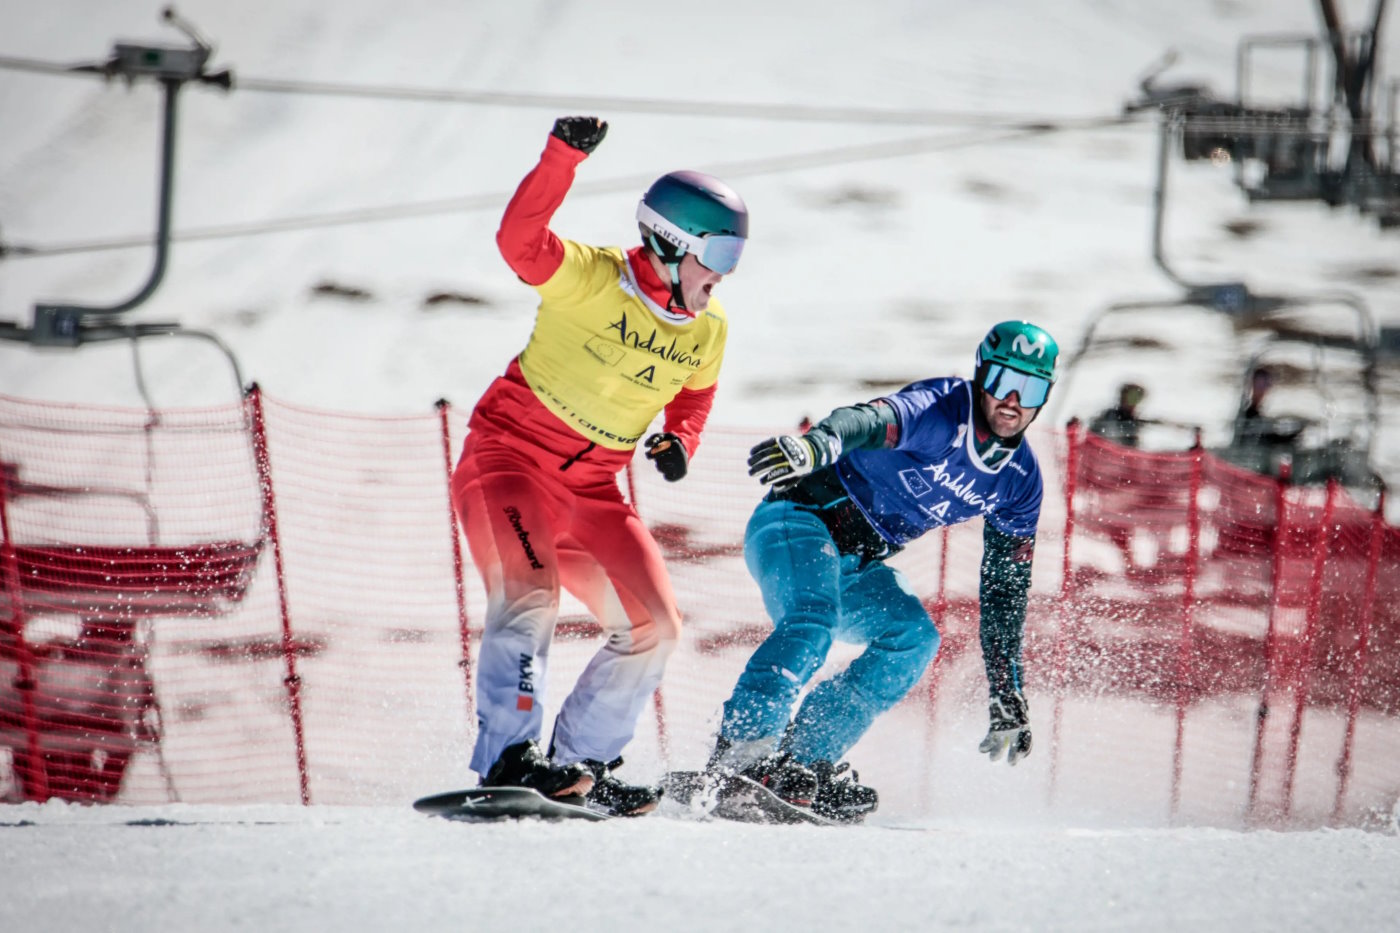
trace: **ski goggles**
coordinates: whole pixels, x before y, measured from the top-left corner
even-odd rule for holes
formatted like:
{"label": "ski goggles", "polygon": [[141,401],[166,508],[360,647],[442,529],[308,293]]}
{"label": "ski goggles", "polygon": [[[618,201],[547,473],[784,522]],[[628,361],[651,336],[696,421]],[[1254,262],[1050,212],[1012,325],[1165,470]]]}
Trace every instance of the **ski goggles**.
{"label": "ski goggles", "polygon": [[744,248],[745,238],[737,236],[720,234],[693,235],[680,229],[643,202],[638,205],[636,218],[639,222],[664,240],[681,249],[683,253],[691,253],[703,267],[722,275],[726,275],[734,271]]}
{"label": "ski goggles", "polygon": [[1013,392],[1017,393],[1020,406],[1024,408],[1039,408],[1046,402],[1051,386],[1050,380],[1008,368],[1002,364],[988,363],[980,383],[983,390],[989,393],[998,400],[1004,400]]}

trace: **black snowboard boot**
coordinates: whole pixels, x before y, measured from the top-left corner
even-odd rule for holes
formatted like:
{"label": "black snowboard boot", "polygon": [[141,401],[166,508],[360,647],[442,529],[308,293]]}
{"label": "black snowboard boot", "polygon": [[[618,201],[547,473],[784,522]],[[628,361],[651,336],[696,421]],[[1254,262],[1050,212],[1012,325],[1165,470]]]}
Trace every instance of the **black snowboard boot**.
{"label": "black snowboard boot", "polygon": [[742,750],[720,736],[706,770],[740,775],[759,783],[780,798],[793,805],[807,807],[812,805],[818,786],[817,777],[813,771],[796,761],[790,754],[777,752],[754,757],[743,756]]}
{"label": "black snowboard boot", "polygon": [[817,787],[812,806],[814,812],[829,819],[847,822],[860,822],[879,805],[877,792],[871,787],[860,784],[858,774],[845,762],[833,765],[830,761],[820,760],[813,763],[811,768],[817,779]]}
{"label": "black snowboard boot", "polygon": [[624,759],[619,757],[608,763],[589,759],[582,762],[591,772],[595,780],[592,791],[587,795],[588,802],[595,807],[615,816],[638,816],[648,813],[657,808],[663,792],[661,787],[653,785],[634,785],[625,783],[612,774],[613,769],[621,768]]}
{"label": "black snowboard boot", "polygon": [[535,789],[545,796],[568,803],[582,803],[585,796],[594,788],[595,778],[593,772],[582,763],[558,766],[553,765],[534,740],[526,740],[507,747],[488,771],[483,780],[483,786],[517,786]]}
{"label": "black snowboard boot", "polygon": [[814,805],[815,794],[818,789],[818,779],[812,770],[799,763],[790,754],[782,753],[762,758],[737,773],[764,786],[781,799],[796,806],[806,807]]}

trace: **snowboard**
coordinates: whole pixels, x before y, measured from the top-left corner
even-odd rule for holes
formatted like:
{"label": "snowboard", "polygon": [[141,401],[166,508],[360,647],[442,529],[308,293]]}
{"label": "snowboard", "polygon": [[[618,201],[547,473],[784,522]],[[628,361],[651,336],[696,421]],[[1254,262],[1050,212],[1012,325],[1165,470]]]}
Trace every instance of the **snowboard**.
{"label": "snowboard", "polygon": [[578,819],[600,821],[611,819],[610,815],[589,808],[585,805],[568,803],[546,797],[535,789],[520,787],[479,787],[423,797],[413,802],[413,808],[419,812],[452,820],[473,822],[492,821],[513,818],[536,818],[548,820]]}
{"label": "snowboard", "polygon": [[663,803],[668,800],[692,811],[732,821],[768,824],[842,825],[805,808],[788,803],[757,782],[739,775],[724,775],[693,771],[677,771],[666,774],[661,781],[665,794]]}

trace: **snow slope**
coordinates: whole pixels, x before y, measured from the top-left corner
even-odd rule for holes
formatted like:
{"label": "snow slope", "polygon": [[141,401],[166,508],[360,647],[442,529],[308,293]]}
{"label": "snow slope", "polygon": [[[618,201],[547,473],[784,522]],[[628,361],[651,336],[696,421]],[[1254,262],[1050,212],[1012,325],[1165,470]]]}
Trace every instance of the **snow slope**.
{"label": "snow slope", "polygon": [[600,824],[457,824],[384,808],[180,807],[90,810],[51,804],[0,808],[0,863],[7,895],[0,898],[0,925],[9,930],[204,931],[250,930],[583,931],[1034,930],[1237,931],[1391,930],[1400,900],[1400,839],[1355,830],[1291,834],[962,824],[952,817],[934,825],[885,828],[762,827],[653,818]]}

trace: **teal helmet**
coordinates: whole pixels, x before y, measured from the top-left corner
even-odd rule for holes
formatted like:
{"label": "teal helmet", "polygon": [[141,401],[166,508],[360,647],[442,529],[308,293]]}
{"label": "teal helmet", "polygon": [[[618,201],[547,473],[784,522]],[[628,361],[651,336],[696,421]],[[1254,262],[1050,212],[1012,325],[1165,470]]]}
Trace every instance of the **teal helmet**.
{"label": "teal helmet", "polygon": [[1006,321],[996,325],[987,333],[976,352],[976,386],[998,398],[1005,398],[1015,389],[1023,407],[1037,408],[1043,405],[1056,379],[1059,348],[1054,338],[1038,325],[1023,321]]}
{"label": "teal helmet", "polygon": [[675,226],[692,236],[725,235],[748,238],[748,213],[744,201],[728,184],[713,176],[693,171],[677,171],[665,175],[655,181],[642,198],[642,202]]}
{"label": "teal helmet", "polygon": [[695,171],[677,171],[663,176],[653,183],[638,203],[637,218],[643,242],[666,264],[676,266],[686,253],[692,253],[703,266],[721,274],[729,274],[736,267],[748,234],[748,211],[741,197],[727,184],[715,177]]}

